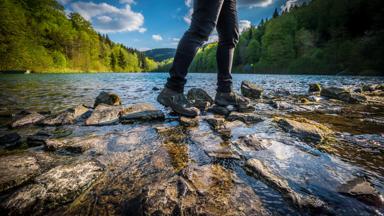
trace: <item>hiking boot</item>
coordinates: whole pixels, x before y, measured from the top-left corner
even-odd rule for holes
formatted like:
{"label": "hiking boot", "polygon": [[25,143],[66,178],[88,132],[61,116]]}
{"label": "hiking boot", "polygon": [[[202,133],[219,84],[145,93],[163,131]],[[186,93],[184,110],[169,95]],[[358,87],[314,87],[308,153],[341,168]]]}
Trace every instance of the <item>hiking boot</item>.
{"label": "hiking boot", "polygon": [[185,94],[179,93],[177,92],[165,87],[160,93],[157,98],[157,101],[161,104],[166,107],[170,107],[173,111],[180,115],[193,118],[199,115],[199,110],[191,105],[184,95]]}
{"label": "hiking boot", "polygon": [[230,93],[217,92],[215,99],[215,104],[220,106],[224,106],[225,107],[231,105],[236,107],[240,110],[247,109],[249,106],[250,101],[246,98],[233,91],[229,92]]}

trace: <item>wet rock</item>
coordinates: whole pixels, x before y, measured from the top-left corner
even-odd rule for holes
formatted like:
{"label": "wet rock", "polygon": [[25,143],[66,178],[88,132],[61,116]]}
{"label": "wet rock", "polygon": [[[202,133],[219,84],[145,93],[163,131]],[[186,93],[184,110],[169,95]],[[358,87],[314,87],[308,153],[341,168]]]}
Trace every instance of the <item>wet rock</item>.
{"label": "wet rock", "polygon": [[321,90],[322,89],[320,84],[318,83],[312,83],[314,84],[309,84],[309,88],[308,92],[311,93],[320,92]]}
{"label": "wet rock", "polygon": [[212,107],[208,109],[208,111],[213,113],[219,115],[227,116],[230,112],[227,108],[222,106],[215,105],[213,106]]}
{"label": "wet rock", "polygon": [[78,137],[68,138],[52,139],[48,139],[44,141],[44,145],[47,150],[50,151],[65,150],[72,153],[82,153],[92,148],[93,148],[97,149],[99,153],[104,149],[108,141],[101,136],[89,136],[87,137]]}
{"label": "wet rock", "polygon": [[42,125],[51,126],[66,125],[73,124],[77,121],[86,116],[86,114],[89,114],[89,109],[83,105],[82,105],[77,106],[77,107],[69,109],[54,116],[44,119],[41,123]]}
{"label": "wet rock", "polygon": [[264,91],[262,87],[261,87],[256,84],[249,81],[243,81],[241,84],[241,92],[243,96],[253,99],[261,99],[262,97],[263,91]]}
{"label": "wet rock", "polygon": [[226,127],[225,120],[224,118],[219,118],[214,117],[210,118],[206,118],[207,123],[210,125],[211,129],[215,131],[225,140],[227,140],[231,138],[231,129]]}
{"label": "wet rock", "polygon": [[17,191],[1,204],[3,208],[7,210],[10,215],[18,214],[22,215],[32,211],[35,214],[41,214],[48,210],[68,203],[72,201],[85,190],[91,186],[103,172],[104,168],[98,162],[92,161],[84,161],[82,162],[78,162],[74,164],[58,166],[41,175],[34,179],[33,183],[24,187]]}
{"label": "wet rock", "polygon": [[141,104],[135,104],[128,107],[121,112],[120,118],[120,122],[124,124],[128,124],[133,123],[139,121],[163,120],[164,120],[165,117],[163,112],[157,109],[151,104],[143,103],[139,103]]}
{"label": "wet rock", "polygon": [[180,120],[180,124],[183,126],[188,127],[195,127],[199,125],[199,119],[197,118],[189,118],[182,116],[181,115],[179,122]]}
{"label": "wet rock", "polygon": [[274,108],[280,110],[290,110],[294,108],[293,105],[290,104],[284,101],[273,101],[269,104]]}
{"label": "wet rock", "polygon": [[30,113],[25,115],[19,118],[12,123],[11,122],[11,127],[13,128],[20,127],[31,124],[34,124],[39,122],[46,118],[42,115],[36,112],[32,112]]}
{"label": "wet rock", "polygon": [[234,121],[238,120],[243,122],[247,124],[251,124],[258,123],[264,121],[260,116],[254,113],[245,113],[235,112],[231,112],[227,118],[228,121]]}
{"label": "wet rock", "polygon": [[314,121],[309,120],[302,118],[297,119],[295,120],[283,118],[281,118],[277,120],[277,122],[278,126],[282,128],[285,132],[290,133],[295,136],[305,141],[313,142],[315,143],[319,143],[322,141],[328,136],[332,134],[332,131],[328,128]]}
{"label": "wet rock", "polygon": [[251,135],[250,135],[239,137],[239,139],[238,140],[234,142],[234,144],[239,150],[243,152],[258,151],[267,149],[268,147],[272,145],[272,141],[268,139],[265,139],[261,138],[255,134]]}
{"label": "wet rock", "polygon": [[33,135],[27,137],[27,143],[29,147],[33,147],[37,146],[44,145],[46,140],[50,138],[55,138],[55,139],[64,137],[68,136],[72,134],[72,130],[68,129],[58,128],[53,129],[55,130],[44,130],[40,131]]}
{"label": "wet rock", "polygon": [[14,155],[10,156],[0,157],[0,192],[7,190],[20,185],[25,182],[29,180],[38,174],[40,167],[36,158],[30,156],[20,155]]}
{"label": "wet rock", "polygon": [[384,206],[384,199],[382,195],[380,195],[378,191],[367,181],[363,178],[356,178],[339,187],[338,191],[342,194],[353,197],[369,205],[380,207]]}
{"label": "wet rock", "polygon": [[349,91],[345,89],[336,87],[329,87],[327,88],[323,88],[321,91],[321,96],[342,101],[348,103],[361,103],[366,101],[367,99],[365,96],[357,94],[353,94]]}
{"label": "wet rock", "polygon": [[0,148],[15,148],[20,146],[21,144],[21,137],[18,133],[14,132],[12,133],[6,134],[0,137]]}
{"label": "wet rock", "polygon": [[312,196],[304,196],[298,193],[291,188],[290,187],[287,181],[279,176],[275,175],[266,165],[259,160],[255,159],[249,159],[246,163],[245,167],[248,172],[262,181],[266,184],[272,187],[281,193],[285,199],[287,199],[300,208],[306,209],[314,213],[323,213],[328,212],[328,208],[324,202],[316,197]]}
{"label": "wet rock", "polygon": [[193,106],[198,108],[201,109],[205,109],[213,104],[213,100],[209,95],[209,94],[202,89],[200,88],[193,88],[189,90],[187,94],[187,99],[191,102]]}
{"label": "wet rock", "polygon": [[291,95],[291,94],[288,90],[281,88],[278,89],[273,91],[273,95],[277,97],[286,97]]}
{"label": "wet rock", "polygon": [[152,90],[155,91],[159,91],[161,89],[157,87],[153,87]]}
{"label": "wet rock", "polygon": [[118,106],[121,105],[121,101],[120,97],[116,94],[108,92],[103,91],[96,97],[94,105],[95,109],[98,105],[102,104],[114,106]]}
{"label": "wet rock", "polygon": [[372,92],[376,90],[377,90],[378,85],[374,85],[373,84],[369,85],[363,85],[362,87],[362,91],[365,92]]}
{"label": "wet rock", "polygon": [[308,100],[312,102],[319,102],[321,99],[321,97],[316,96],[312,95],[308,97]]}
{"label": "wet rock", "polygon": [[92,113],[90,117],[86,119],[85,124],[85,125],[92,126],[90,125],[97,126],[108,125],[117,123],[119,119],[120,115],[120,113],[123,109],[122,107],[118,106],[114,106],[102,104],[99,104]]}

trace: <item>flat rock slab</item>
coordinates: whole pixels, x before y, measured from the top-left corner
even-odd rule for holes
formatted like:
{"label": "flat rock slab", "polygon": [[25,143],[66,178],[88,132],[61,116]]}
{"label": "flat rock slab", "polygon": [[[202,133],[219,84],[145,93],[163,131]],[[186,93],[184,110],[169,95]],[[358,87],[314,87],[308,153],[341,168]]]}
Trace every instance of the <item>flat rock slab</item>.
{"label": "flat rock slab", "polygon": [[140,121],[162,120],[165,118],[165,117],[163,112],[157,109],[151,104],[143,103],[139,103],[141,104],[135,104],[130,106],[126,108],[121,112],[120,121],[120,122],[124,124],[128,124]]}
{"label": "flat rock slab", "polygon": [[234,121],[238,120],[243,122],[247,124],[251,124],[258,123],[264,121],[260,116],[254,113],[245,113],[235,112],[231,112],[227,118],[228,121]]}
{"label": "flat rock slab", "polygon": [[49,117],[45,119],[41,122],[41,124],[47,126],[51,126],[66,125],[73,124],[77,121],[84,115],[89,112],[89,109],[83,105],[79,105],[79,106],[67,110],[51,117]]}
{"label": "flat rock slab", "polygon": [[73,164],[58,166],[41,175],[36,178],[33,183],[22,188],[10,196],[1,206],[10,214],[26,214],[30,213],[37,214],[41,214],[48,210],[72,201],[85,190],[90,187],[93,182],[102,174],[104,169],[98,162],[92,161],[84,161]]}
{"label": "flat rock slab", "polygon": [[181,125],[187,127],[195,127],[199,125],[199,119],[198,117],[194,118],[190,118],[182,116],[181,116],[179,120]]}
{"label": "flat rock slab", "polygon": [[47,139],[44,144],[46,149],[50,151],[65,150],[72,153],[82,153],[92,148],[97,149],[99,153],[100,152],[102,152],[104,148],[105,149],[107,142],[107,140],[102,136],[90,136],[86,137],[77,137],[69,138],[51,139]]}
{"label": "flat rock slab", "polygon": [[29,180],[38,174],[40,167],[36,158],[31,156],[19,155],[14,155],[10,156],[0,157],[0,192],[10,189],[19,185]]}
{"label": "flat rock slab", "polygon": [[339,189],[338,189],[340,193],[351,197],[354,197],[359,200],[369,205],[380,207],[384,206],[384,199],[382,195],[373,187],[371,183],[362,178],[357,178],[350,181],[339,187]]}
{"label": "flat rock slab", "polygon": [[285,118],[281,118],[276,120],[279,127],[280,127],[286,132],[290,133],[304,141],[314,142],[315,143],[319,143],[324,140],[324,138],[333,134],[333,133],[330,129],[323,125],[314,121],[309,120],[307,119],[301,118],[294,120]]}
{"label": "flat rock slab", "polygon": [[51,139],[56,139],[66,137],[72,134],[72,130],[70,129],[60,128],[56,128],[53,130],[46,130],[46,129],[39,131],[35,134],[27,137],[27,143],[29,147],[31,147],[40,146],[45,144],[46,140]]}
{"label": "flat rock slab", "polygon": [[246,152],[259,151],[267,149],[270,145],[271,146],[273,141],[270,139],[264,139],[254,134],[251,135],[243,136],[241,137],[233,143],[241,152]]}
{"label": "flat rock slab", "polygon": [[36,112],[32,112],[30,113],[25,115],[19,118],[13,122],[11,123],[11,127],[14,128],[21,127],[26,125],[33,124],[37,123],[45,119],[45,116],[40,114]]}
{"label": "flat rock slab", "polygon": [[85,125],[92,126],[98,126],[114,124],[118,122],[120,116],[120,112],[124,109],[120,106],[114,106],[102,104],[99,104],[92,113],[90,117],[85,121]]}
{"label": "flat rock slab", "polygon": [[352,93],[349,91],[343,88],[335,87],[329,87],[325,88],[322,88],[322,89],[320,93],[321,96],[342,101],[348,103],[361,103],[367,101],[367,99],[365,96],[357,94]]}

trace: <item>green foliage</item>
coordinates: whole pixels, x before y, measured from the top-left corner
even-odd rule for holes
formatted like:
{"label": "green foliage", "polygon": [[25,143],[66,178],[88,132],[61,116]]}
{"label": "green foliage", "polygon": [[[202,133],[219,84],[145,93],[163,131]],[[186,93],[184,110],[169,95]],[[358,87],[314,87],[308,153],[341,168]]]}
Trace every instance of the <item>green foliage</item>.
{"label": "green foliage", "polygon": [[67,17],[62,6],[55,0],[0,0],[0,13],[2,17],[0,20],[0,70],[31,70],[39,72],[70,71],[83,71],[87,72],[96,71],[112,71],[139,72],[154,67],[157,63],[152,61],[146,60],[142,53],[136,50],[128,48],[120,44],[116,44],[111,41],[107,35],[100,35],[93,28],[91,24],[77,13],[72,13]]}

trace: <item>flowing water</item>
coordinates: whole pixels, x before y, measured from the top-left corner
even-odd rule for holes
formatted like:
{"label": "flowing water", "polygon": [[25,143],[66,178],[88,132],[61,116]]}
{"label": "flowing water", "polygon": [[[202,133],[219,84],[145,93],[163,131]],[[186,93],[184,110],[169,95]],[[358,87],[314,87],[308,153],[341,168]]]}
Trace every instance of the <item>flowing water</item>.
{"label": "flowing water", "polygon": [[[85,158],[96,159],[107,167],[105,173],[92,186],[73,201],[48,210],[52,214],[76,214],[107,215],[122,214],[131,215],[142,214],[141,210],[147,203],[141,200],[144,190],[154,190],[161,185],[169,183],[175,176],[183,176],[199,188],[216,188],[214,193],[208,189],[202,196],[208,200],[202,206],[208,205],[210,198],[220,201],[235,198],[240,185],[251,189],[264,208],[273,215],[307,215],[313,213],[301,210],[291,203],[277,190],[261,179],[249,174],[244,168],[244,159],[255,158],[261,161],[277,175],[288,181],[290,187],[299,194],[316,196],[327,204],[334,215],[384,215],[384,208],[372,206],[338,192],[338,187],[356,177],[363,177],[369,180],[379,193],[384,194],[384,129],[383,125],[384,103],[377,103],[366,105],[347,105],[334,101],[311,105],[298,105],[290,111],[273,109],[267,102],[254,102],[257,113],[264,117],[264,122],[249,125],[239,122],[230,123],[231,135],[230,140],[226,140],[212,130],[203,117],[199,122],[199,126],[195,128],[180,128],[176,117],[167,114],[165,122],[141,123],[126,125],[115,125],[98,127],[77,125],[62,126],[60,129],[72,131],[69,137],[82,137],[98,135],[106,138],[106,144],[98,149],[79,155],[74,155],[63,152],[49,153],[52,157],[57,157],[61,160],[81,160]],[[10,115],[25,110],[56,113],[81,104],[93,106],[95,97],[102,91],[110,91],[119,95],[124,106],[137,103],[151,103],[166,113],[169,111],[158,104],[155,99],[159,92],[154,87],[162,88],[167,77],[165,73],[121,74],[104,74],[62,74],[0,75],[0,104],[1,122],[0,136],[14,130],[24,138],[42,129],[36,126],[30,126],[18,129],[8,129],[5,124],[10,121]],[[336,86],[348,88],[354,88],[363,84],[382,84],[384,80],[380,77],[314,76],[300,75],[242,75],[234,75],[234,88],[239,89],[242,80],[250,80],[264,87],[266,95],[273,95],[279,90],[287,90],[291,94],[286,100],[293,104],[298,97],[307,94],[309,83],[319,83],[323,86]],[[337,133],[336,140],[331,140],[316,146],[299,140],[277,127],[273,120],[277,116],[287,116],[304,117],[326,125]],[[271,145],[264,150],[243,152],[240,158],[226,157],[216,157],[209,153],[226,151],[239,137],[252,134],[257,135],[260,139],[268,141]],[[186,91],[192,88],[202,88],[214,97],[216,80],[215,74],[189,74]],[[224,179],[219,188],[209,179],[201,177],[194,181],[194,172],[200,172]],[[175,128],[171,135],[163,136],[156,132],[155,127],[164,127]],[[44,149],[36,147],[21,151],[45,153]],[[20,154],[19,150],[2,152],[0,155]],[[147,195],[144,200],[156,199],[155,195]],[[0,198],[3,202],[8,195],[2,194]],[[213,116],[206,112],[204,116]]]}

